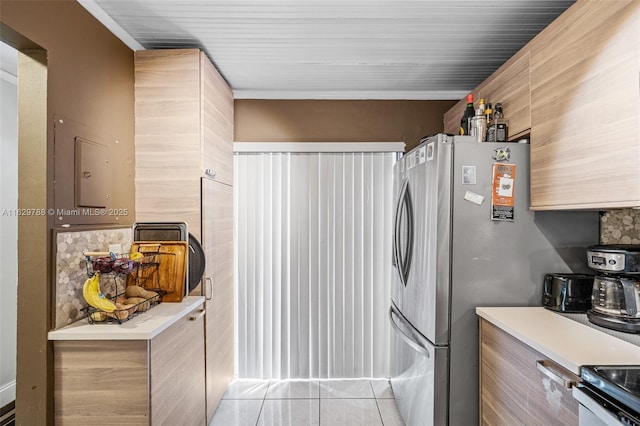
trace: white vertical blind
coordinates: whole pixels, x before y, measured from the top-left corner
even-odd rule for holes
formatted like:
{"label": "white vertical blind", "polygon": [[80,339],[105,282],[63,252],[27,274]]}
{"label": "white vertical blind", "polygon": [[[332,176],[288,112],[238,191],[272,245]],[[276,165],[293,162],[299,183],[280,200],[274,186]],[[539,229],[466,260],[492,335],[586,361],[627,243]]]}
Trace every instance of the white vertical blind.
{"label": "white vertical blind", "polygon": [[386,317],[389,303],[392,211],[392,169],[396,153],[293,153],[235,153],[234,171],[236,252],[237,272],[236,365],[238,377],[267,378],[388,377],[389,333]]}

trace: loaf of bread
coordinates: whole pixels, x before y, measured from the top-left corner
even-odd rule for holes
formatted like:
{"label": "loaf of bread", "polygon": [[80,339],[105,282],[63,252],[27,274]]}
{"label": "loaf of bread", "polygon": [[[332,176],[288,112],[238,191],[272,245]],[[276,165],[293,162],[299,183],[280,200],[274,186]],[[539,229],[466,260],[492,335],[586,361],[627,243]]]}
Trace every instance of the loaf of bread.
{"label": "loaf of bread", "polygon": [[132,315],[136,310],[136,304],[127,303],[125,298],[125,300],[121,302],[116,302],[116,309],[119,310],[127,311],[129,315]]}
{"label": "loaf of bread", "polygon": [[145,298],[139,297],[131,297],[125,300],[127,305],[132,305],[136,306],[137,311],[142,312],[148,310],[150,306],[150,302]]}
{"label": "loaf of bread", "polygon": [[116,310],[112,312],[107,312],[106,315],[111,318],[116,318],[120,320],[124,320],[128,318],[129,316],[129,311],[127,310]]}
{"label": "loaf of bread", "polygon": [[157,296],[157,292],[149,291],[139,286],[135,285],[132,285],[125,288],[125,294],[127,298],[136,297],[141,297],[145,299],[149,299],[153,297]]}

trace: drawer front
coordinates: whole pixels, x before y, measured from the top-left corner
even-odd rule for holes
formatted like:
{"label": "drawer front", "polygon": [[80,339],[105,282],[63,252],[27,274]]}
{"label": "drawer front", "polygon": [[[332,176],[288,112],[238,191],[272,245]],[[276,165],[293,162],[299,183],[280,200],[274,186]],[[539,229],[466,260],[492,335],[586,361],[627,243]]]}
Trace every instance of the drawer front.
{"label": "drawer front", "polygon": [[[507,424],[516,425],[544,424],[549,425],[578,425],[578,404],[571,394],[571,390],[564,387],[557,377],[549,377],[558,373],[554,371],[550,373],[544,369],[556,367],[553,362],[541,354],[485,320],[481,320],[481,340],[480,351],[481,361],[480,382],[482,424],[489,425]],[[545,368],[538,368],[538,361],[542,361]],[[569,376],[571,374],[565,371],[563,375]]]}

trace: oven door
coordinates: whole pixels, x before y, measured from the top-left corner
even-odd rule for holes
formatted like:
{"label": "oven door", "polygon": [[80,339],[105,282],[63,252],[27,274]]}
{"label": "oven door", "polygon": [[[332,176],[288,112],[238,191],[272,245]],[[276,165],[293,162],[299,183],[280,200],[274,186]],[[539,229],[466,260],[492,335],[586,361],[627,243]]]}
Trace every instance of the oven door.
{"label": "oven door", "polygon": [[640,415],[636,413],[614,400],[586,386],[573,387],[572,395],[579,403],[579,426],[618,426],[622,424],[629,425],[640,426]]}

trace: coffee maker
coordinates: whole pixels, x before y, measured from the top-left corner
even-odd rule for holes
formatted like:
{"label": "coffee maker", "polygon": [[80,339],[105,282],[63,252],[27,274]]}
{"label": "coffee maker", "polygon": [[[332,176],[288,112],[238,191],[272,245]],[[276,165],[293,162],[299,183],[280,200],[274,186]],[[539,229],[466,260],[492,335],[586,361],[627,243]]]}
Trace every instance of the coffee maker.
{"label": "coffee maker", "polygon": [[597,272],[594,278],[591,309],[587,313],[589,321],[600,326],[619,331],[633,333],[640,333],[640,245],[598,245],[587,247],[587,258],[588,266]]}

